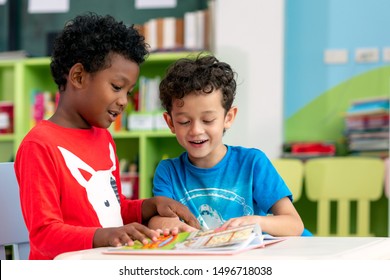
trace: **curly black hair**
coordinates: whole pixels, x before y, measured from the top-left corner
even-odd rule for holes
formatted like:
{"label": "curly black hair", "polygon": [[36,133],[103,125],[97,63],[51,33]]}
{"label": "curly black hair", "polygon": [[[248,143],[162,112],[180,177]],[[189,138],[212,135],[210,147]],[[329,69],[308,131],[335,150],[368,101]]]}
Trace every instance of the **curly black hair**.
{"label": "curly black hair", "polygon": [[199,94],[208,94],[216,90],[221,89],[223,97],[222,104],[226,113],[230,109],[234,100],[236,92],[236,88],[235,73],[229,64],[219,61],[215,56],[208,54],[200,54],[195,59],[187,58],[182,58],[178,60],[168,68],[165,76],[162,80],[159,86],[160,93],[159,97],[163,107],[170,115],[172,108],[172,103],[173,99],[181,99],[187,95],[192,93]]}
{"label": "curly black hair", "polygon": [[109,15],[103,16],[91,12],[77,16],[68,22],[62,31],[54,41],[53,49],[50,66],[52,75],[60,91],[65,90],[67,80],[67,76],[71,67],[77,63],[81,63],[87,72],[92,73],[102,70],[110,66],[109,55],[115,53],[135,62],[139,65],[144,62],[148,53],[148,46],[145,39],[133,25],[127,27],[123,22],[119,22]]}

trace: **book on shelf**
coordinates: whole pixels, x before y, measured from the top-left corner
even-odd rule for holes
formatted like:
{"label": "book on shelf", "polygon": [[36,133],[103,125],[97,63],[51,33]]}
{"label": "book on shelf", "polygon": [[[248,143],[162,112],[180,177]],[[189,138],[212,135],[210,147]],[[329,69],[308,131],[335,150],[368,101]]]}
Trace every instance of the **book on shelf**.
{"label": "book on shelf", "polygon": [[153,18],[144,23],[143,27],[137,27],[144,36],[146,41],[149,45],[151,52],[162,51],[175,51],[184,49],[184,18],[167,17],[163,17],[159,18]]}
{"label": "book on shelf", "polygon": [[156,18],[152,18],[145,22],[142,29],[145,40],[148,44],[151,52],[156,51],[158,47],[157,40],[157,20]]}
{"label": "book on shelf", "polygon": [[14,131],[14,103],[11,101],[0,101],[0,134],[13,133]]}
{"label": "book on shelf", "polygon": [[378,97],[376,98],[365,99],[357,100],[353,101],[350,106],[346,113],[348,115],[346,116],[364,115],[379,114],[389,112],[389,98],[387,97]]}
{"label": "book on shelf", "polygon": [[378,96],[376,97],[370,97],[353,100],[351,103],[353,107],[354,105],[355,107],[359,106],[366,106],[372,104],[385,104],[388,108],[389,101],[389,97],[385,96]]}
{"label": "book on shelf", "polygon": [[380,158],[384,159],[389,157],[389,150],[377,150],[369,151],[365,150],[363,151],[351,151],[349,154],[349,156],[353,156],[368,157],[373,157]]}
{"label": "book on shelf", "polygon": [[389,125],[389,112],[382,112],[377,114],[373,114],[365,115],[367,114],[358,115],[346,116],[345,118],[345,122],[346,128],[351,129],[367,129],[378,128]]}
{"label": "book on shelf", "polygon": [[11,101],[0,101],[0,134],[11,133],[15,132],[14,131],[14,103]]}
{"label": "book on shelf", "polygon": [[388,150],[389,148],[389,142],[388,138],[384,138],[380,139],[356,139],[352,141],[349,142],[348,146],[350,151],[367,151],[384,150]]}
{"label": "book on shelf", "polygon": [[153,114],[148,112],[133,112],[128,115],[128,119],[127,123],[128,125],[127,129],[131,131],[140,130],[153,130]]}
{"label": "book on shelf", "polygon": [[59,92],[53,92],[37,90],[33,90],[31,93],[31,128],[40,121],[45,120],[49,118],[53,115],[59,101]]}
{"label": "book on shelf", "polygon": [[127,108],[116,118],[114,123],[110,126],[109,130],[112,132],[143,130],[166,130],[168,128],[163,117],[163,110],[158,96],[159,92],[158,88],[160,81],[160,77],[158,76],[152,78],[143,76],[139,78],[138,88],[131,96]]}
{"label": "book on shelf", "polygon": [[139,80],[140,85],[139,90],[139,110],[145,112],[151,112],[162,109],[161,104],[159,98],[159,86],[161,78],[158,76],[151,78],[144,77],[142,76]]}
{"label": "book on shelf", "polygon": [[184,23],[183,19],[179,18],[171,17],[166,17],[162,18],[157,18],[157,50],[164,51],[168,51],[180,49],[183,49],[184,43]]}
{"label": "book on shelf", "polygon": [[120,177],[122,189],[122,193],[126,198],[131,199],[139,199],[139,184],[138,161],[139,161],[138,156],[134,158],[134,160],[130,162],[125,158],[120,159],[119,163],[120,169]]}
{"label": "book on shelf", "polygon": [[111,247],[102,253],[106,254],[113,254],[148,255],[152,254],[169,255],[234,255],[251,249],[262,248],[270,244],[282,241],[282,238],[278,238],[268,235],[262,233],[259,224],[253,224],[223,230],[217,229],[204,231],[200,230],[193,232],[181,232],[176,235],[160,236],[158,240],[145,245],[138,241],[135,242],[133,246]]}
{"label": "book on shelf", "polygon": [[347,136],[350,141],[354,140],[365,139],[388,139],[389,137],[389,129],[387,128],[382,128],[384,129],[370,130],[356,130],[348,131],[346,132]]}
{"label": "book on shelf", "polygon": [[209,29],[211,28],[210,23],[211,25],[210,15],[208,10],[199,10],[197,11],[192,11],[184,13],[184,48],[190,50],[202,50],[206,49],[210,47],[210,33]]}
{"label": "book on shelf", "polygon": [[145,38],[145,42],[149,44],[149,50],[152,52],[177,51],[187,50],[188,51],[210,50],[212,38],[212,26],[213,22],[211,18],[211,14],[208,9],[203,10],[189,11],[184,13],[183,17],[179,18],[173,17],[167,17],[151,18],[141,25],[139,23],[136,27]]}

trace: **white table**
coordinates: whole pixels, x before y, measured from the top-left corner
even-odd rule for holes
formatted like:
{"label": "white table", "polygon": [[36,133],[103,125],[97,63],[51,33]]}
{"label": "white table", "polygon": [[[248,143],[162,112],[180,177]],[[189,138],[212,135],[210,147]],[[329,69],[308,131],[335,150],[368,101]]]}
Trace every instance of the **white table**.
{"label": "white table", "polygon": [[224,260],[250,260],[319,260],[323,259],[334,260],[390,260],[390,238],[386,237],[288,237],[284,241],[261,248],[230,256],[222,255],[215,256],[199,255],[163,255],[109,255],[101,253],[108,248],[98,248],[73,252],[64,253],[56,257],[56,260],[147,260],[162,260],[176,259],[195,260],[215,259]]}

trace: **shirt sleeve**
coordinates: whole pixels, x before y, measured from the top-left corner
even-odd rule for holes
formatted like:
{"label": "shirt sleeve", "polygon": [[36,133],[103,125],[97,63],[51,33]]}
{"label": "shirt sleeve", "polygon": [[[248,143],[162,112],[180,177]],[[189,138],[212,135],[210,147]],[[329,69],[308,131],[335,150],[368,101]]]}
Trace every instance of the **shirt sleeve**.
{"label": "shirt sleeve", "polygon": [[126,224],[134,222],[142,223],[142,205],[143,201],[142,199],[134,200],[129,199],[121,195],[121,212],[123,220],[123,223]]}
{"label": "shirt sleeve", "polygon": [[171,165],[169,160],[162,160],[158,165],[156,169],[153,181],[153,195],[156,196],[164,196],[170,198],[175,199],[173,191],[173,182],[171,178],[170,172],[170,167]]}
{"label": "shirt sleeve", "polygon": [[262,151],[256,157],[254,164],[254,178],[253,195],[254,200],[264,214],[269,214],[272,206],[279,200],[287,196],[292,201],[292,194],[287,186],[270,161]]}

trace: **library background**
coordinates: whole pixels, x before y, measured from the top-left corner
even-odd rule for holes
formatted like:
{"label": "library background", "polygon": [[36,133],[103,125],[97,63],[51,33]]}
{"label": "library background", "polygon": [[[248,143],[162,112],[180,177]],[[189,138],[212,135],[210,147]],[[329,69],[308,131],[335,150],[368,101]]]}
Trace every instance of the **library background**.
{"label": "library background", "polygon": [[[142,66],[136,93],[126,112],[110,129],[115,140],[121,165],[124,194],[131,198],[145,198],[151,196],[154,169],[162,158],[178,156],[183,150],[165,125],[158,99],[158,84],[167,67],[178,58],[192,56],[204,51],[212,53],[231,64],[238,74],[237,104],[239,113],[236,123],[226,134],[225,143],[233,145],[252,146],[263,150],[272,160],[283,159],[299,160],[303,166],[312,159],[356,157],[381,159],[384,168],[389,162],[390,30],[382,27],[390,25],[390,20],[385,11],[390,10],[390,4],[385,0],[336,1],[328,0],[311,1],[297,0],[258,1],[210,0],[163,1],[175,5],[166,7],[142,7],[142,1],[118,0],[114,1],[68,0],[67,10],[54,12],[42,11],[33,5],[35,1],[21,0],[1,0],[0,8],[0,162],[12,161],[19,144],[25,135],[37,121],[47,118],[55,108],[57,89],[51,77],[49,66],[52,40],[67,20],[85,11],[91,11],[101,14],[110,14],[128,24],[137,24],[151,46],[151,54]],[[388,164],[382,177],[380,194],[369,202],[368,210],[369,236],[389,236],[388,175]],[[318,203],[307,190],[304,170],[300,179],[299,199],[294,202],[308,229],[317,235],[319,228]],[[331,198],[329,204],[330,220],[330,234],[337,234],[337,213],[341,208],[336,203],[337,198]],[[353,197],[350,207],[352,234],[357,232],[360,209],[358,198]],[[360,18],[368,18],[363,24]],[[353,5],[354,13],[348,12]]]}

